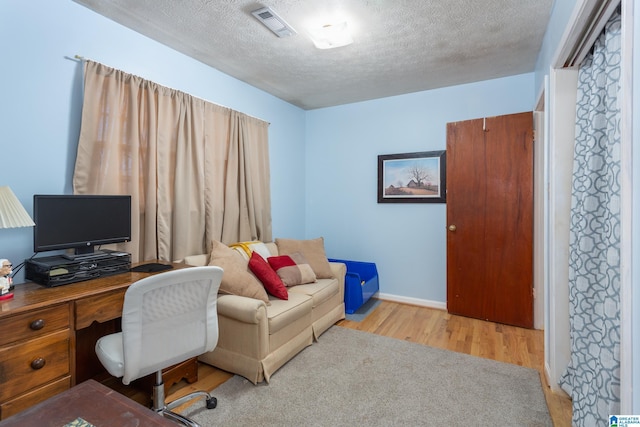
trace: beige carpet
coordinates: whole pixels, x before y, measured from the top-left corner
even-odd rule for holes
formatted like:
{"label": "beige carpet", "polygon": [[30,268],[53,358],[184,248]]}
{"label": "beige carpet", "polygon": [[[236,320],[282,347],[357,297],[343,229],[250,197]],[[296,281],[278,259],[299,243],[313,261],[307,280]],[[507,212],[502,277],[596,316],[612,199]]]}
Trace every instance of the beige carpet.
{"label": "beige carpet", "polygon": [[207,411],[199,402],[185,412],[204,426],[492,426],[552,426],[538,372],[534,370],[367,333],[334,326],[272,376],[271,383],[255,386],[242,377],[235,376],[211,392],[218,398],[218,408]]}

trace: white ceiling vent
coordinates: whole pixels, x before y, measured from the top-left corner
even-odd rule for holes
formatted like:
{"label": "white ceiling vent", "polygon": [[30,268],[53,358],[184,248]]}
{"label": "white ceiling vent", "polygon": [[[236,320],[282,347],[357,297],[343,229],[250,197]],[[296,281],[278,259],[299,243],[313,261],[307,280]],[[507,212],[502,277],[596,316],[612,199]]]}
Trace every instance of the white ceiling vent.
{"label": "white ceiling vent", "polygon": [[268,28],[279,37],[288,37],[296,34],[296,31],[289,25],[271,9],[268,6],[263,8],[259,9],[252,12],[253,15]]}

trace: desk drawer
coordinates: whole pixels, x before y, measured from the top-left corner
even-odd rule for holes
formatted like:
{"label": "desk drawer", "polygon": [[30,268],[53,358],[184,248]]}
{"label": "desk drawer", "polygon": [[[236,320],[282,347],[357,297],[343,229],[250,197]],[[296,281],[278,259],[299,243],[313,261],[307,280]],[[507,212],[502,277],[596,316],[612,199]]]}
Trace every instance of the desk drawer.
{"label": "desk drawer", "polygon": [[67,329],[33,340],[0,349],[0,401],[4,401],[55,379],[70,374],[70,331]]}
{"label": "desk drawer", "polygon": [[63,392],[71,387],[71,376],[66,376],[60,379],[41,387],[28,392],[8,401],[4,402],[0,404],[0,420],[5,419],[49,398]]}
{"label": "desk drawer", "polygon": [[57,330],[66,329],[70,328],[70,313],[68,303],[56,306],[37,310],[3,319],[0,323],[0,330],[3,332],[0,335],[0,346],[36,338],[50,333]]}
{"label": "desk drawer", "polygon": [[94,321],[103,322],[121,317],[126,289],[122,289],[108,293],[80,299],[75,302],[75,312],[76,316],[75,327],[76,331],[87,327]]}

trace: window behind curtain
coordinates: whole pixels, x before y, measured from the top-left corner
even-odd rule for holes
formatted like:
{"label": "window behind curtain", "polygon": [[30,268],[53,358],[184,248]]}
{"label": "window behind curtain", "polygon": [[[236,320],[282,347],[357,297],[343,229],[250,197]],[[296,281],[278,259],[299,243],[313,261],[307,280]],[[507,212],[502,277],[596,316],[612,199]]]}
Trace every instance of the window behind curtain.
{"label": "window behind curtain", "polygon": [[131,252],[134,261],[157,259],[171,261],[193,254],[208,253],[213,239],[227,243],[250,240],[272,240],[268,143],[268,123],[89,60],[85,64],[84,96],[81,129],[73,181],[75,194],[130,194],[132,198],[132,241],[119,249]]}

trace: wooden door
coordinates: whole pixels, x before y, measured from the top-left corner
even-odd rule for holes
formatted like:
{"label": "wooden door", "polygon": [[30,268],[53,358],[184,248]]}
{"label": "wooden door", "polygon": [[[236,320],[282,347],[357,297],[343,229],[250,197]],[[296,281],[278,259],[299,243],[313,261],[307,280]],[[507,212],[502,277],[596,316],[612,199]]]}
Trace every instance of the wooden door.
{"label": "wooden door", "polygon": [[450,313],[528,328],[533,328],[533,114],[529,112],[504,116],[458,122],[447,124],[447,307]]}

